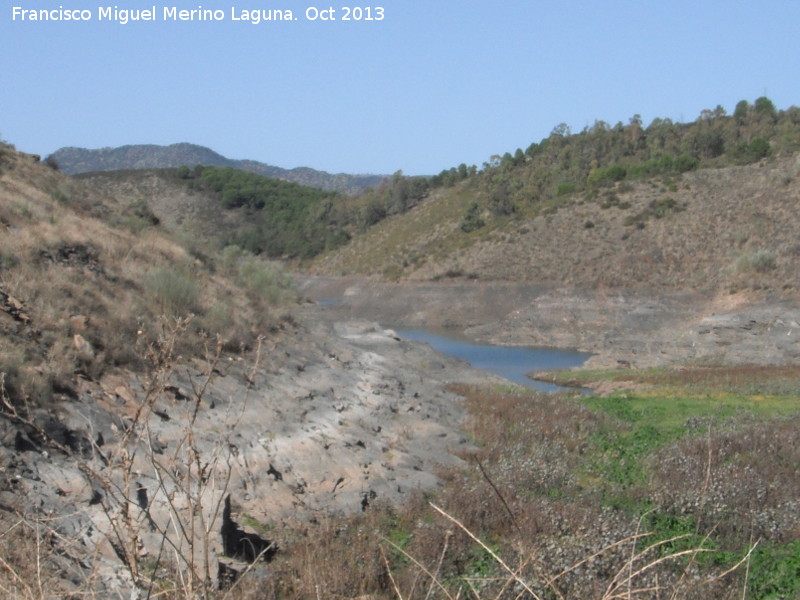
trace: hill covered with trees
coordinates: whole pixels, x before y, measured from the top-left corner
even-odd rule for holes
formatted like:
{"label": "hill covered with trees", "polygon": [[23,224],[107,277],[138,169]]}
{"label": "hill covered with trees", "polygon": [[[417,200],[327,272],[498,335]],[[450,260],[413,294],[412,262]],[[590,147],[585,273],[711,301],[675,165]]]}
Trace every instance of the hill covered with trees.
{"label": "hill covered with trees", "polygon": [[176,169],[156,169],[92,173],[77,176],[79,180],[108,195],[124,199],[143,220],[141,226],[160,223],[200,253],[214,252],[228,246],[234,246],[256,255],[295,260],[306,259],[347,242],[350,234],[330,218],[331,206],[343,199],[343,195],[230,167],[200,166],[191,168],[183,166]]}

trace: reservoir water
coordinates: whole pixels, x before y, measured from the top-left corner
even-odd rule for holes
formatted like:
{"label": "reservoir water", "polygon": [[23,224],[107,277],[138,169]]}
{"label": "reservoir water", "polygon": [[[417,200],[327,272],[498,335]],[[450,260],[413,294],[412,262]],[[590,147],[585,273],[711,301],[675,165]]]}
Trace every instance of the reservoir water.
{"label": "reservoir water", "polygon": [[527,374],[536,371],[561,369],[582,365],[592,354],[569,350],[534,347],[518,347],[496,346],[474,342],[448,335],[421,330],[394,329],[401,338],[426,342],[437,351],[466,360],[475,367],[493,372],[515,383],[542,391],[562,391],[566,388],[530,379]]}

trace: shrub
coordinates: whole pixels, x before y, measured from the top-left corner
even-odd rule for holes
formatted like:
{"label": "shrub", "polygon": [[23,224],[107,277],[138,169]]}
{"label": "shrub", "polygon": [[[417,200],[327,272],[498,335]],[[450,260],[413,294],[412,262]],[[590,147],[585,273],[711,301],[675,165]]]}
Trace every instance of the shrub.
{"label": "shrub", "polygon": [[681,154],[675,159],[674,166],[675,170],[681,173],[691,171],[697,169],[699,165],[699,161],[698,159],[687,154]]}
{"label": "shrub", "polygon": [[473,202],[468,209],[460,227],[463,232],[470,233],[485,226],[485,221],[482,219],[480,206],[477,202]]}
{"label": "shrub", "polygon": [[199,328],[214,338],[218,336],[224,350],[234,352],[247,347],[252,340],[252,336],[248,334],[247,327],[237,317],[234,306],[226,300],[220,300],[213,305],[199,321]]}
{"label": "shrub", "polygon": [[770,251],[766,250],[758,250],[749,254],[743,255],[738,258],[735,265],[736,271],[743,272],[753,271],[759,273],[764,273],[773,269],[777,266],[775,254]]}
{"label": "shrub", "polygon": [[223,248],[221,263],[225,273],[238,284],[257,299],[271,305],[278,305],[293,296],[291,279],[285,272],[279,263],[257,257],[248,251],[236,245],[230,245]]}
{"label": "shrub", "polygon": [[777,115],[777,111],[775,105],[769,98],[763,96],[756,99],[754,103],[754,108],[755,112],[764,117],[771,119],[775,119]]}
{"label": "shrub", "polygon": [[674,213],[686,210],[686,203],[679,203],[672,198],[667,197],[651,201],[645,209],[634,215],[628,215],[622,223],[626,226],[635,225],[639,228],[643,228],[646,222],[651,218],[660,219],[671,215]]}
{"label": "shrub", "polygon": [[615,182],[622,181],[627,176],[627,171],[622,165],[615,164],[608,167],[596,169],[590,173],[587,182],[590,187],[597,186],[602,186],[609,185]]}
{"label": "shrub", "polygon": [[753,555],[751,570],[752,575],[748,583],[748,588],[754,598],[796,598],[800,590],[800,541],[795,541],[783,546],[763,547],[757,548]]}
{"label": "shrub", "polygon": [[577,186],[572,182],[562,182],[557,185],[555,195],[558,196],[562,196],[574,193],[577,191]]}
{"label": "shrub", "polygon": [[660,218],[685,209],[685,206],[680,205],[672,198],[663,198],[657,200],[651,201],[648,206],[648,209],[654,218]]}
{"label": "shrub", "polygon": [[249,256],[251,254],[238,245],[232,244],[224,247],[221,253],[222,257],[222,266],[226,275],[234,275],[237,271],[239,262],[244,256]]}
{"label": "shrub", "polygon": [[53,155],[48,155],[43,162],[46,166],[53,170],[58,171],[60,170],[60,166],[59,166],[57,161]]}
{"label": "shrub", "polygon": [[159,267],[146,275],[144,282],[147,297],[154,311],[158,314],[169,316],[183,316],[196,312],[198,307],[199,287],[196,277],[188,268],[179,266]]}
{"label": "shrub", "polygon": [[6,269],[10,269],[15,267],[19,264],[19,260],[16,255],[12,252],[4,249],[0,249],[0,270]]}
{"label": "shrub", "polygon": [[770,144],[765,138],[760,137],[752,140],[749,145],[748,148],[750,155],[756,160],[767,157],[770,153]]}
{"label": "shrub", "polygon": [[10,351],[6,352],[0,351],[0,392],[5,400],[16,406],[20,407],[30,403],[34,406],[46,406],[52,399],[52,389],[48,380],[34,369],[27,367],[26,363],[30,362],[23,352],[17,351]]}
{"label": "shrub", "polygon": [[771,148],[769,142],[764,138],[760,137],[754,139],[748,143],[740,143],[735,149],[733,154],[735,161],[741,164],[748,164],[763,159],[771,154]]}
{"label": "shrub", "polygon": [[238,281],[249,292],[261,300],[271,305],[280,304],[287,296],[291,283],[290,279],[277,263],[264,261],[254,257],[246,257],[241,258],[238,267]]}

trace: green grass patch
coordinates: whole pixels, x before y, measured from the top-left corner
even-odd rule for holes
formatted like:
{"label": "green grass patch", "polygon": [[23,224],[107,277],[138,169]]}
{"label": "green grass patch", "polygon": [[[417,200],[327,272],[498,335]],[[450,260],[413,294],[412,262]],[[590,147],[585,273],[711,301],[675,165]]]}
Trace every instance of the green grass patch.
{"label": "green grass patch", "polygon": [[581,480],[587,485],[596,486],[607,503],[618,508],[629,508],[635,513],[645,507],[629,496],[631,490],[648,486],[650,458],[655,452],[688,436],[706,434],[707,424],[713,423],[716,430],[726,427],[726,422],[734,423],[741,417],[750,415],[765,419],[800,411],[800,398],[781,396],[757,396],[735,393],[684,394],[668,388],[654,389],[646,392],[619,393],[604,397],[585,397],[579,401],[593,410],[610,417],[590,439],[591,446],[586,454],[590,457],[581,468]]}
{"label": "green grass patch", "polygon": [[795,599],[800,598],[800,541],[793,541],[784,545],[760,545],[753,553],[750,566],[750,575],[748,583],[748,589],[751,598],[770,600]]}
{"label": "green grass patch", "polygon": [[[720,550],[711,537],[704,534],[702,529],[693,515],[676,515],[671,513],[654,510],[646,514],[643,519],[643,528],[653,533],[645,539],[647,544],[658,545],[659,552],[662,556],[695,549],[701,550],[693,559],[702,564],[710,562],[727,565],[734,564],[739,557]],[[689,560],[688,554],[685,560]]]}
{"label": "green grass patch", "polygon": [[800,365],[761,366],[755,365],[729,366],[658,367],[642,369],[592,369],[555,371],[544,374],[544,379],[566,386],[590,387],[594,384],[605,382],[630,382],[630,389],[647,389],[647,397],[696,397],[693,403],[703,405],[714,402],[731,403],[759,414],[786,414],[800,409]]}
{"label": "green grass patch", "polygon": [[185,316],[191,313],[196,313],[199,308],[199,302],[200,285],[196,275],[186,266],[175,265],[155,268],[146,275],[144,282],[146,296],[154,312],[169,316]]}

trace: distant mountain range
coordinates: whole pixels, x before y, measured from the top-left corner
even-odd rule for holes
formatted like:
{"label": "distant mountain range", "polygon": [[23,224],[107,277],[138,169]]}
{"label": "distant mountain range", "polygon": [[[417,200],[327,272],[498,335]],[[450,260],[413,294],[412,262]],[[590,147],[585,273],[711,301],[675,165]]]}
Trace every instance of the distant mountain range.
{"label": "distant mountain range", "polygon": [[227,158],[206,147],[188,143],[180,143],[167,146],[153,145],[128,145],[115,148],[90,149],[73,147],[60,148],[50,156],[64,173],[73,174],[102,171],[144,169],[202,165],[232,167],[317,188],[352,194],[376,185],[385,178],[381,175],[367,175],[333,174],[305,167],[286,169],[251,160],[238,160]]}

